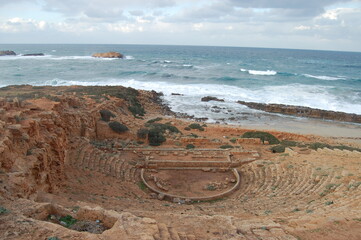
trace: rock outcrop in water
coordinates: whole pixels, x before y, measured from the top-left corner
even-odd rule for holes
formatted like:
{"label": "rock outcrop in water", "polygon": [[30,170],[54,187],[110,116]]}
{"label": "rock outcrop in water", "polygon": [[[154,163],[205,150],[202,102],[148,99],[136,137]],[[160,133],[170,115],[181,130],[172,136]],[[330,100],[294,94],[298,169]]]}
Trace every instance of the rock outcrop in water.
{"label": "rock outcrop in water", "polygon": [[91,56],[93,57],[102,58],[122,58],[124,57],[123,54],[116,52],[107,52],[105,53],[95,53]]}
{"label": "rock outcrop in water", "polygon": [[224,102],[224,99],[218,99],[217,97],[207,96],[202,98],[201,97],[201,101],[205,102],[214,101]]}
{"label": "rock outcrop in water", "polygon": [[7,50],[3,51],[0,51],[0,56],[4,56],[15,55],[17,54],[13,51]]}
{"label": "rock outcrop in water", "polygon": [[319,119],[331,120],[347,122],[361,123],[361,115],[345,113],[343,112],[330,111],[312,108],[300,106],[287,105],[279,104],[268,104],[252,102],[238,101],[237,103],[244,105],[250,108],[272,113],[277,113],[302,117],[318,118]]}
{"label": "rock outcrop in water", "polygon": [[44,56],[44,54],[42,53],[32,53],[28,54],[24,54],[21,56]]}

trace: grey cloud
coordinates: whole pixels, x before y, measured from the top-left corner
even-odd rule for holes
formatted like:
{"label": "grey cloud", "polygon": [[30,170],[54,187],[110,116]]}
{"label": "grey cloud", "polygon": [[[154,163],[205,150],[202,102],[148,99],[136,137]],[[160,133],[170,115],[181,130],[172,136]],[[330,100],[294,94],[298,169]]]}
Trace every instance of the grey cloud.
{"label": "grey cloud", "polygon": [[76,1],[70,0],[64,0],[60,1],[56,0],[44,0],[45,4],[44,6],[44,10],[54,12],[58,12],[62,14],[67,17],[74,17],[84,15],[91,19],[92,18],[105,21],[103,22],[112,22],[126,20],[125,13],[126,12],[133,16],[140,16],[144,15],[143,10],[148,9],[152,10],[155,9],[159,9],[172,6],[177,3],[173,0],[157,0],[153,1],[139,0],[131,0],[133,1],[125,0],[80,0]]}
{"label": "grey cloud", "polygon": [[325,10],[318,8],[309,9],[305,8],[279,8],[263,9],[243,8],[235,6],[232,2],[223,2],[221,3],[216,3],[203,6],[194,9],[186,9],[176,15],[165,18],[164,21],[171,22],[227,22],[231,23],[238,22],[271,22],[294,21],[299,21],[312,18],[322,13]]}
{"label": "grey cloud", "polygon": [[28,2],[26,1],[31,2],[34,0],[10,0],[12,1],[8,0],[0,0],[0,7],[3,6],[12,4],[16,4],[22,2]]}
{"label": "grey cloud", "polygon": [[250,8],[282,8],[286,9],[299,8],[309,9],[316,8],[323,8],[332,4],[342,2],[349,2],[353,0],[271,0],[251,0],[253,1],[245,0],[229,0],[229,1],[232,5],[241,7]]}
{"label": "grey cloud", "polygon": [[145,13],[141,10],[133,10],[129,11],[130,14],[134,16],[143,16],[144,14]]}

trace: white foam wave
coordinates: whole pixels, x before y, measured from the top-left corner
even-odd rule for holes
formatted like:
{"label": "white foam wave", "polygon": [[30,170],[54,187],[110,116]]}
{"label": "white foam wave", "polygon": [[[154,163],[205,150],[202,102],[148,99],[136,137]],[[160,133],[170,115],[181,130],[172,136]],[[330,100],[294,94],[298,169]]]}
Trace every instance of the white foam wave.
{"label": "white foam wave", "polygon": [[52,55],[36,56],[26,56],[20,55],[17,55],[13,56],[2,56],[1,55],[0,60],[6,61],[13,60],[18,60],[35,59],[48,59],[52,57]]}
{"label": "white foam wave", "polygon": [[[327,91],[332,87],[318,86],[313,86],[298,84],[294,84],[279,86],[267,86],[255,89],[250,89],[227,85],[209,84],[189,84],[173,83],[161,81],[140,81],[132,79],[95,79],[91,81],[86,80],[82,81],[74,81],[55,79],[45,83],[47,85],[83,85],[87,86],[92,85],[108,85],[112,86],[117,85],[139,89],[148,90],[153,90],[164,93],[164,98],[169,102],[170,106],[174,111],[183,112],[190,114],[205,104],[214,104],[212,103],[204,103],[199,100],[205,96],[213,96],[219,98],[225,99],[226,104],[234,103],[239,100],[254,102],[272,103],[293,105],[309,107],[335,111],[341,111],[351,113],[361,114],[361,105],[343,101]],[[179,93],[185,96],[175,96],[171,93]],[[203,110],[202,114],[206,114]]]}
{"label": "white foam wave", "polygon": [[182,66],[186,68],[192,68],[194,66],[190,64],[183,64]]}
{"label": "white foam wave", "polygon": [[268,70],[264,71],[260,70],[249,70],[242,68],[239,70],[242,72],[247,72],[252,75],[258,75],[269,76],[276,75],[277,73],[276,71],[272,70]]}
{"label": "white foam wave", "polygon": [[253,70],[248,70],[248,73],[252,75],[263,75],[267,76],[276,75],[277,73],[276,71],[270,70],[263,71]]}
{"label": "white foam wave", "polygon": [[125,56],[125,59],[128,60],[133,60],[135,58],[132,56]]}
{"label": "white foam wave", "polygon": [[339,77],[323,76],[319,76],[307,74],[303,74],[303,76],[310,78],[314,78],[316,79],[330,81],[340,80],[344,80],[347,78],[343,77]]}

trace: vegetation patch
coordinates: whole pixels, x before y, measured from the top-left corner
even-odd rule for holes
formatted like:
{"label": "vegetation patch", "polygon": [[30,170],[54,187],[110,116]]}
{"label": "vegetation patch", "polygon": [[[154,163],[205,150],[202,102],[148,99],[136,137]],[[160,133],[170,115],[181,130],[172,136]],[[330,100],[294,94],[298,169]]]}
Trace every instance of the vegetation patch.
{"label": "vegetation patch", "polygon": [[157,118],[152,119],[146,122],[149,124],[160,121],[163,119],[161,117],[157,117]]}
{"label": "vegetation patch", "polygon": [[68,228],[75,224],[77,221],[78,220],[74,218],[70,215],[66,215],[66,216],[61,217],[59,220],[62,225],[64,224],[64,226]]}
{"label": "vegetation patch", "polygon": [[111,117],[115,117],[115,116],[110,110],[102,109],[104,110],[100,110],[101,119],[106,122],[109,122]]}
{"label": "vegetation patch", "polygon": [[164,135],[166,132],[167,131],[171,133],[181,133],[178,129],[178,128],[174,126],[169,123],[164,124],[160,123],[146,123],[145,126],[149,128],[148,131],[148,135],[149,145],[154,146],[158,146],[162,144],[162,143],[166,141],[166,139]]}
{"label": "vegetation patch", "polygon": [[9,212],[10,211],[5,208],[1,206],[0,207],[0,215],[5,214]]}
{"label": "vegetation patch", "polygon": [[353,147],[342,145],[331,145],[324,143],[317,142],[315,143],[308,144],[308,147],[311,149],[316,150],[320,148],[320,149],[327,148],[333,150],[337,149],[340,150],[356,151],[361,152],[361,149]]}
{"label": "vegetation patch", "polygon": [[112,121],[114,122],[111,122],[108,124],[111,129],[115,132],[119,133],[123,133],[129,130],[128,127],[127,127],[124,125],[116,121]]}
{"label": "vegetation patch", "polygon": [[149,129],[145,128],[142,128],[138,130],[137,133],[137,137],[141,139],[145,139],[147,136],[149,132]]}
{"label": "vegetation patch", "polygon": [[242,135],[242,138],[260,138],[263,143],[266,141],[268,141],[268,143],[272,145],[275,144],[279,144],[280,142],[276,137],[269,133],[265,132],[255,131],[257,132],[247,132]]}
{"label": "vegetation patch", "polygon": [[193,149],[196,147],[192,144],[187,144],[186,147],[186,149]]}
{"label": "vegetation patch", "polygon": [[328,201],[324,203],[326,204],[324,205],[331,205],[335,203],[332,201]]}
{"label": "vegetation patch", "polygon": [[273,152],[271,153],[281,153],[285,152],[285,146],[281,145],[277,145],[272,147],[269,149]]}
{"label": "vegetation patch", "polygon": [[236,143],[237,139],[235,138],[231,138],[229,141],[232,143]]}
{"label": "vegetation patch", "polygon": [[228,144],[220,146],[221,149],[229,149],[234,148],[234,146]]}
{"label": "vegetation patch", "polygon": [[163,134],[163,133],[160,129],[154,128],[152,129],[150,129],[148,135],[149,145],[154,146],[160,146],[164,141],[165,143],[166,139]]}
{"label": "vegetation patch", "polygon": [[285,147],[294,147],[298,146],[298,142],[294,141],[286,140],[282,140],[280,144]]}
{"label": "vegetation patch", "polygon": [[146,191],[148,189],[144,182],[142,181],[138,182],[138,184],[139,188],[143,191]]}
{"label": "vegetation patch", "polygon": [[200,124],[196,123],[193,123],[188,126],[188,127],[192,129],[198,129],[200,131],[204,131],[204,129]]}
{"label": "vegetation patch", "polygon": [[210,191],[214,191],[217,190],[216,186],[213,185],[213,184],[209,184],[206,186],[206,190]]}

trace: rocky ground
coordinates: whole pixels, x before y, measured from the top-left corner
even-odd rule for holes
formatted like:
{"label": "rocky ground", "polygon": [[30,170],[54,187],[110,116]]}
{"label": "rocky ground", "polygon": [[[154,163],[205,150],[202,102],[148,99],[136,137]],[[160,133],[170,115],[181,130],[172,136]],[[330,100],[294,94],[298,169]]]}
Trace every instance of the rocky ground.
{"label": "rocky ground", "polygon": [[[242,137],[249,130],[228,126],[204,124],[176,118],[161,104],[157,93],[142,91],[121,87],[49,87],[11,86],[0,89],[0,239],[351,239],[361,239],[361,146],[358,142],[347,143],[342,139],[269,131],[277,140],[276,145],[271,138],[263,142],[258,139],[246,139]],[[239,188],[229,196],[217,200],[193,202],[187,204],[155,199],[153,193],[141,183],[138,165],[143,163],[131,149],[142,149],[205,148],[220,149],[220,147],[258,151],[260,158],[237,169],[241,179]]]}

